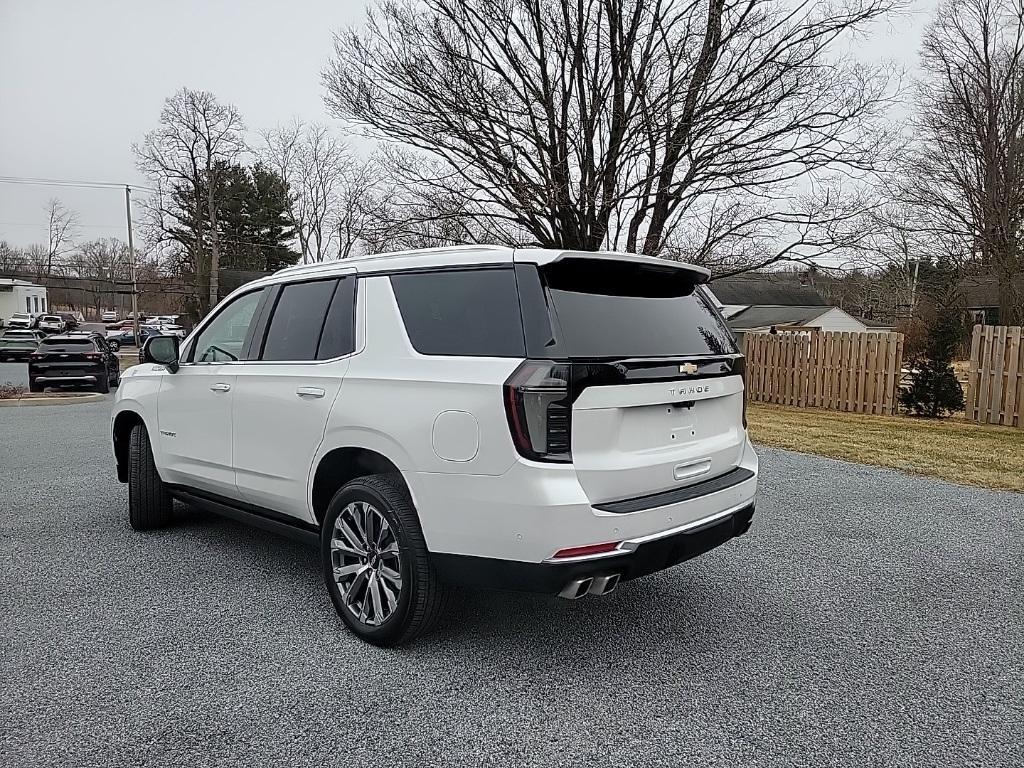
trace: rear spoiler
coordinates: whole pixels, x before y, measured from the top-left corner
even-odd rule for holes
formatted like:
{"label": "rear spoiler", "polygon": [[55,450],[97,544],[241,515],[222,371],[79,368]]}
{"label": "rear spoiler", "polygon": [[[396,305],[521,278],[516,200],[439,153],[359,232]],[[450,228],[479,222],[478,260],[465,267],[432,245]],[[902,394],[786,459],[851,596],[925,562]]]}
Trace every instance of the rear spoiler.
{"label": "rear spoiler", "polygon": [[515,249],[512,260],[521,263],[534,263],[542,266],[568,260],[594,260],[628,262],[654,270],[670,272],[686,272],[690,274],[694,284],[699,285],[709,282],[711,272],[705,268],[684,262],[629,253],[536,249]]}

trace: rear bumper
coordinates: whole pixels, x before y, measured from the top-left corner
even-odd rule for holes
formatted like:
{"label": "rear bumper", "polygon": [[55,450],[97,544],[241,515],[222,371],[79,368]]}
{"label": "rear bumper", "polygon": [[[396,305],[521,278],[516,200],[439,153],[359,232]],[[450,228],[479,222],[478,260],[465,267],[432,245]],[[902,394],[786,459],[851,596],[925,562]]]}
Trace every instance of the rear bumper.
{"label": "rear bumper", "polygon": [[755,505],[751,503],[727,515],[715,515],[705,524],[698,523],[682,531],[637,541],[632,549],[604,557],[560,563],[551,561],[535,563],[451,554],[432,554],[432,561],[439,578],[449,584],[483,588],[558,594],[569,582],[578,579],[617,574],[625,581],[663,570],[705,553],[749,531]]}
{"label": "rear bumper", "polygon": [[61,376],[36,376],[30,377],[31,381],[35,383],[96,383],[99,379],[99,375],[87,375]]}
{"label": "rear bumper", "polygon": [[[603,543],[653,539],[721,514],[728,514],[754,504],[757,485],[757,458],[751,446],[746,442],[736,469],[741,470],[707,483],[697,483],[675,491],[635,499],[591,505],[572,465],[519,462],[500,476],[435,473],[404,473],[418,511],[427,545],[431,552],[539,564],[549,561],[559,550]],[[618,507],[628,502],[633,512]],[[615,511],[600,508],[611,506]]]}

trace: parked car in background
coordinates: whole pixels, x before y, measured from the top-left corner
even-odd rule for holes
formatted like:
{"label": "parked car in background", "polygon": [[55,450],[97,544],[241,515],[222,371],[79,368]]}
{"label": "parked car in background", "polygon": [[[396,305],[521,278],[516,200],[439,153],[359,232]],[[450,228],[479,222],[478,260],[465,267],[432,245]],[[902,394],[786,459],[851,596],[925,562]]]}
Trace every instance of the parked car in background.
{"label": "parked car in background", "polygon": [[81,313],[65,312],[58,312],[57,315],[64,320],[65,324],[67,330],[73,330],[79,327],[82,321],[81,317]]}
{"label": "parked car in background", "polygon": [[67,331],[67,325],[63,318],[57,315],[48,314],[41,317],[38,323],[38,329],[48,334],[59,334]]}
{"label": "parked car in background", "polygon": [[0,337],[0,363],[8,363],[27,362],[30,356],[37,348],[40,342],[38,339],[30,338],[4,338]]}
{"label": "parked car in background", "polygon": [[114,331],[109,331],[105,337],[108,341],[115,342],[121,347],[128,346],[141,346],[149,337],[162,335],[159,329],[144,326],[140,326],[139,335],[141,341],[137,345],[133,329],[130,327],[124,330]]}
{"label": "parked car in background", "polygon": [[37,329],[15,328],[9,328],[0,333],[0,338],[21,339],[30,339],[40,341],[45,338],[46,334]]}
{"label": "parked car in background", "polygon": [[101,316],[101,321],[105,323],[110,322],[114,322],[118,320],[118,317],[116,312],[112,310],[108,310],[103,312]]}
{"label": "parked car in background", "polygon": [[29,387],[31,392],[41,392],[45,387],[74,385],[88,387],[102,393],[109,392],[111,387],[117,387],[120,380],[120,368],[118,358],[101,337],[91,334],[67,334],[47,337],[29,357]]}
{"label": "parked car in background", "polygon": [[608,594],[621,582],[666,569],[748,532],[754,512],[758,460],[746,433],[742,353],[705,289],[710,273],[688,264],[633,255],[480,246],[372,256],[282,270],[234,291],[182,344],[176,337],[151,337],[144,349],[145,364],[129,368],[113,408],[112,443],[119,481],[128,483],[128,522],[138,530],[171,524],[173,498],[318,541],[325,588],[343,621],[358,637],[381,646],[401,643],[428,629],[442,611],[450,585],[537,591],[570,599]]}
{"label": "parked car in background", "polygon": [[140,327],[140,331],[144,329],[157,332],[164,335],[172,335],[182,339],[187,335],[184,328],[179,325],[168,323],[160,323],[148,322]]}
{"label": "parked car in background", "polygon": [[7,324],[9,328],[22,328],[29,329],[37,327],[38,321],[41,313],[13,313],[9,319]]}

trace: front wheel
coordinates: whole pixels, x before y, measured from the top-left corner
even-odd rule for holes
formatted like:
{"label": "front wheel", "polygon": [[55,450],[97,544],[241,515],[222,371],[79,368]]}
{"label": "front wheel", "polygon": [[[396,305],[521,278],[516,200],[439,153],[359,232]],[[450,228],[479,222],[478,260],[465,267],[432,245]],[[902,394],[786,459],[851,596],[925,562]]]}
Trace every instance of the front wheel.
{"label": "front wheel", "polygon": [[172,519],[173,501],[157,471],[146,428],[140,423],[132,428],[129,440],[129,521],[132,528],[139,531],[151,529],[167,525]]}
{"label": "front wheel", "polygon": [[115,340],[107,340],[107,344],[111,351],[115,353],[120,350],[120,343]]}
{"label": "front wheel", "polygon": [[438,580],[430,563],[429,555],[415,509],[404,485],[398,475],[375,475],[358,478],[345,485],[333,497],[324,520],[321,537],[324,578],[335,608],[350,630],[367,642],[382,646],[394,646],[407,642],[431,630],[447,604],[447,589]]}

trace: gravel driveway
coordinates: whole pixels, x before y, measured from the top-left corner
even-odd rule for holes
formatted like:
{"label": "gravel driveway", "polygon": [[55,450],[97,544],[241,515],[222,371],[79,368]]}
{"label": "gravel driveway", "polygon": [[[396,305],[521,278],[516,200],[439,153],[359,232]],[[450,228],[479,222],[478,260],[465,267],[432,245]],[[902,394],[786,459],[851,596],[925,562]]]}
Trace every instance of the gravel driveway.
{"label": "gravel driveway", "polygon": [[624,585],[609,597],[571,602],[516,594],[466,593],[441,631],[406,650],[379,650],[345,633],[321,585],[315,553],[293,542],[200,514],[181,527],[143,536],[127,527],[125,488],[115,481],[107,440],[109,402],[56,408],[0,409],[0,599],[0,764],[7,766],[475,766],[490,765],[627,766],[1024,765],[1023,495],[976,490],[841,462],[763,449],[761,497],[752,534],[669,572]]}

